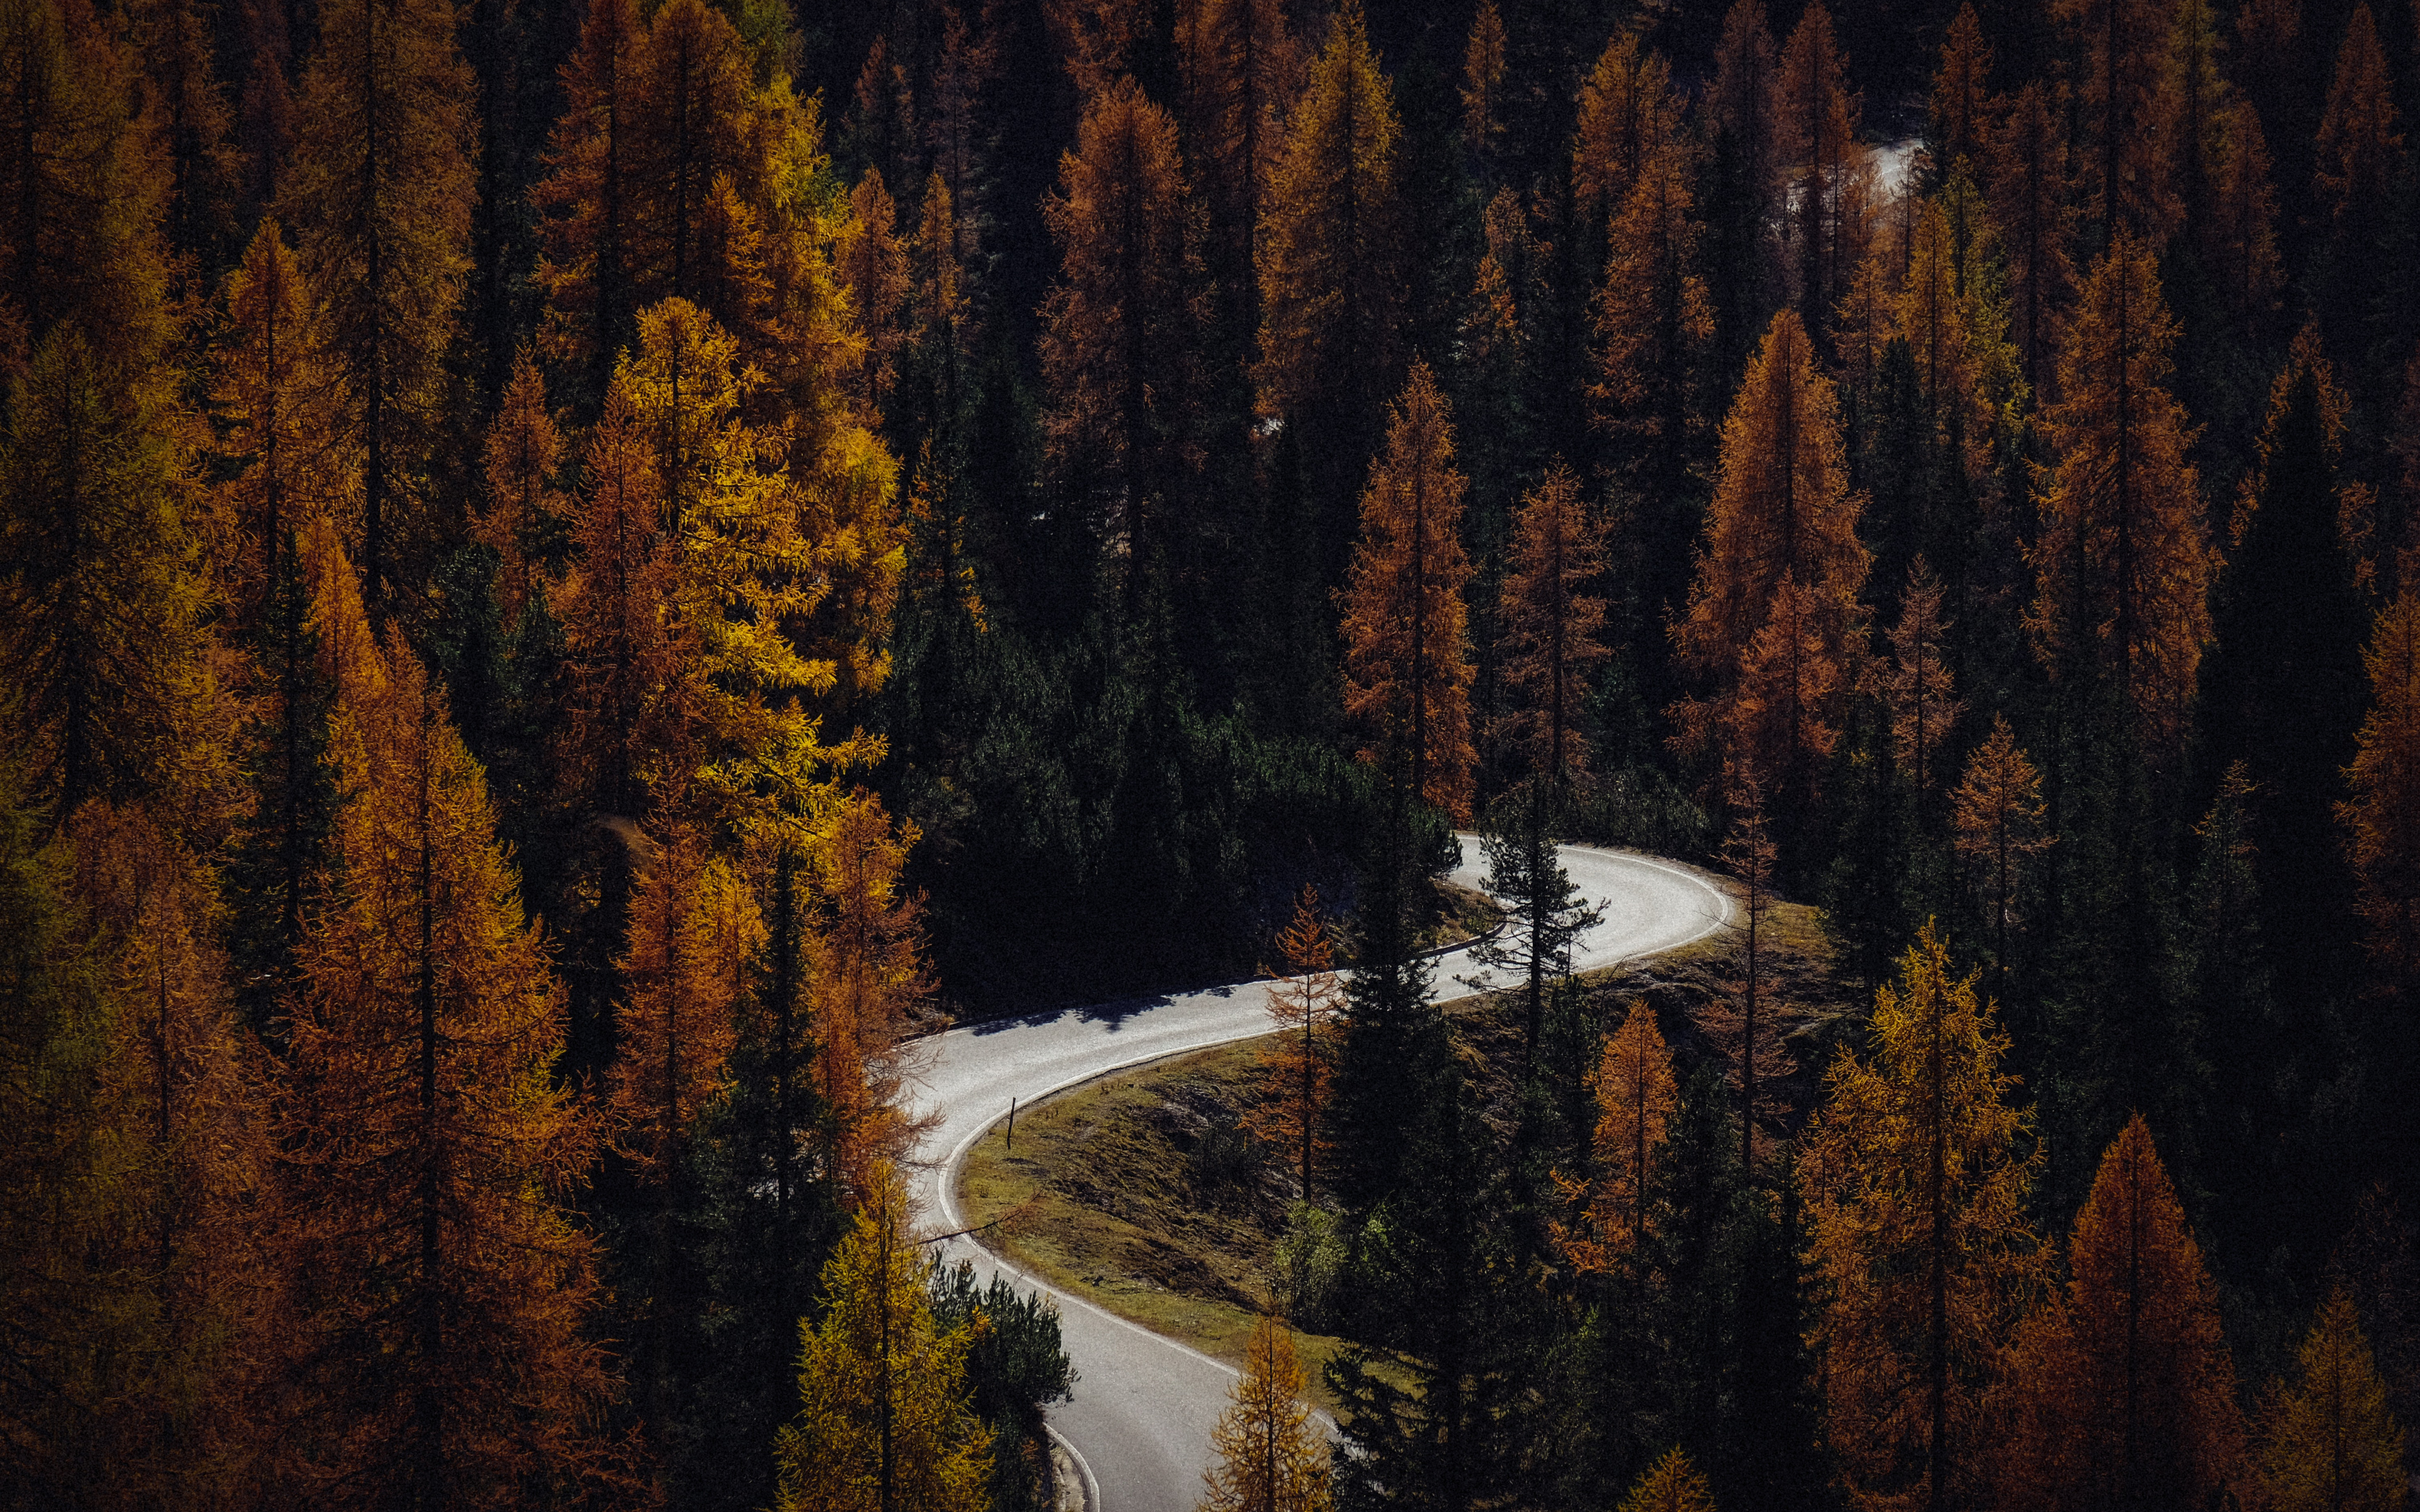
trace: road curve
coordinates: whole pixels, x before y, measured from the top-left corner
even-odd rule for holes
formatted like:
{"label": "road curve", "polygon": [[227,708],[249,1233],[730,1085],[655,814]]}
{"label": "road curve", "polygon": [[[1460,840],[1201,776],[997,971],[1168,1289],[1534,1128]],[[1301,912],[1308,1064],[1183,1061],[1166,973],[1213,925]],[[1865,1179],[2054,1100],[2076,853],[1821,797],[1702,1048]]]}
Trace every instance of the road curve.
{"label": "road curve", "polygon": [[[1255,981],[1183,994],[1058,1011],[952,1031],[924,1041],[915,1077],[916,1110],[936,1119],[911,1154],[910,1180],[931,1230],[946,1232],[965,1227],[954,1198],[955,1172],[968,1149],[1009,1110],[1099,1076],[1152,1060],[1268,1032],[1267,982]],[[1191,1512],[1201,1494],[1213,1423],[1225,1405],[1233,1372],[1227,1366],[1027,1275],[969,1240],[942,1241],[945,1260],[973,1259],[982,1274],[998,1270],[1057,1302],[1064,1344],[1080,1376],[1074,1399],[1052,1410],[1049,1422],[1087,1464],[1097,1486],[1098,1512]],[[1590,969],[1685,945],[1728,923],[1731,906],[1712,882],[1682,866],[1635,854],[1563,846],[1560,858],[1576,889],[1604,909],[1603,920],[1575,947],[1575,969]],[[1435,979],[1447,995],[1480,970],[1460,949],[1437,960]],[[1466,835],[1455,881],[1477,887],[1483,867],[1475,837]]]}

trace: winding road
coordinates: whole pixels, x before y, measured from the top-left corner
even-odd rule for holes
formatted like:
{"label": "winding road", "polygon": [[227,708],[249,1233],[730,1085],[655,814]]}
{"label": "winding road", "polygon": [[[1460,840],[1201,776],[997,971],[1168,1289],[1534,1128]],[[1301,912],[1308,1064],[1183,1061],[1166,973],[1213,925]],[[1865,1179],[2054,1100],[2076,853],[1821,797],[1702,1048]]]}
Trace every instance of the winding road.
{"label": "winding road", "polygon": [[[1010,1109],[1137,1064],[1269,1032],[1265,980],[1058,1011],[951,1031],[927,1041],[916,1072],[918,1112],[937,1117],[911,1157],[913,1188],[932,1227],[945,1232],[965,1227],[954,1196],[957,1168],[967,1150]],[[1061,1313],[1063,1343],[1080,1376],[1074,1398],[1049,1413],[1053,1428],[1072,1447],[1087,1474],[1090,1512],[1190,1512],[1201,1496],[1213,1423],[1226,1405],[1234,1372],[1223,1364],[1035,1280],[964,1237],[943,1241],[943,1259],[972,1258],[983,1275],[998,1271],[1054,1300]],[[1732,910],[1722,893],[1703,876],[1676,864],[1629,853],[1563,846],[1560,858],[1576,889],[1604,909],[1602,921],[1576,943],[1574,969],[1590,969],[1685,945],[1725,925]],[[1438,958],[1435,980],[1450,995],[1478,971],[1466,948]],[[1455,882],[1476,887],[1482,870],[1476,838],[1466,834]]]}

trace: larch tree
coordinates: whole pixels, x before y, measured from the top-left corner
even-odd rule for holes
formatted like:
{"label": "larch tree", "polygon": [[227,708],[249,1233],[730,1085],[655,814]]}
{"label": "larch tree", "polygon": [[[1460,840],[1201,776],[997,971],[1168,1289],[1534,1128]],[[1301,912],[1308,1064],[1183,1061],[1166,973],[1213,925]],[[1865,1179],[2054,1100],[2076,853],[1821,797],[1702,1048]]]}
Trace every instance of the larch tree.
{"label": "larch tree", "polygon": [[1492,162],[1497,139],[1505,131],[1502,104],[1508,71],[1506,35],[1501,16],[1494,0],[1481,0],[1466,39],[1460,95],[1463,104],[1463,133],[1467,149],[1482,163]]}
{"label": "larch tree", "polygon": [[190,293],[216,272],[233,220],[237,162],[231,137],[232,113],[214,67],[213,8],[200,0],[143,0],[124,10],[126,45],[142,65],[144,103],[163,141],[167,184],[163,226],[179,284]]}
{"label": "larch tree", "polygon": [[[1806,331],[1793,311],[1776,314],[1725,421],[1717,475],[1686,612],[1673,626],[1676,657],[1683,669],[1714,687],[1711,701],[1686,700],[1675,710],[1683,749],[1702,755],[1735,719],[1746,668],[1761,634],[1774,627],[1765,665],[1784,697],[1774,705],[1789,724],[1787,758],[1795,764],[1822,727],[1826,709],[1803,699],[1805,690],[1826,684],[1836,688],[1854,661],[1864,612],[1858,602],[1870,561],[1856,534],[1863,499],[1850,492],[1836,389],[1818,370]],[[1776,624],[1776,609],[1786,601],[1793,623]]]}
{"label": "larch tree", "polygon": [[564,458],[564,440],[550,409],[543,374],[526,350],[516,357],[498,412],[489,427],[482,456],[488,501],[473,523],[476,537],[498,554],[497,606],[507,625],[514,624],[540,586],[534,576],[568,511],[568,501],[555,485]]}
{"label": "larch tree", "polygon": [[161,409],[112,370],[75,326],[62,325],[48,336],[9,387],[5,433],[0,431],[0,642],[22,702],[19,730],[61,823],[89,797],[150,798],[180,824],[201,822],[230,777],[213,735],[214,684],[201,617],[205,586],[191,534],[179,516],[180,470]]}
{"label": "larch tree", "polygon": [[1955,696],[1951,672],[1945,656],[1946,638],[1950,623],[1942,616],[1943,586],[1920,554],[1910,566],[1899,620],[1887,635],[1893,655],[1880,680],[1890,714],[1893,758],[1900,774],[1922,798],[1945,779],[1941,760],[1964,706]]}
{"label": "larch tree", "polygon": [[1991,732],[1970,757],[1960,785],[1951,795],[1954,848],[1969,868],[1969,884],[1982,899],[1994,933],[1994,959],[2005,996],[2011,929],[2018,921],[2016,899],[2032,859],[2049,847],[2054,838],[2044,832],[2039,773],[2019,746],[2004,715],[1995,713]]}
{"label": "larch tree", "polygon": [[1592,423],[1637,445],[1630,475],[1642,489],[1652,492],[1677,487],[1703,420],[1699,406],[1699,369],[1715,332],[1713,307],[1699,268],[1700,227],[1695,216],[1684,147],[1673,144],[1642,162],[1610,220],[1605,275],[1590,301],[1593,368],[1588,389]]}
{"label": "larch tree", "polygon": [[2420,971],[2420,587],[2408,587],[2379,614],[2365,656],[2372,704],[2360,733],[2356,756],[2348,775],[2350,795],[2336,810],[2358,882],[2358,898],[2373,960],[2391,980],[2405,981]]}
{"label": "larch tree", "polygon": [[2278,212],[2269,149],[2257,114],[2248,100],[2232,100],[2214,115],[2209,208],[2202,224],[2202,255],[2231,315],[2257,323],[2275,308],[2285,281],[2276,238]]}
{"label": "larch tree", "polygon": [[318,46],[304,74],[296,106],[295,149],[281,184],[280,217],[294,231],[313,298],[323,307],[328,352],[346,380],[347,422],[363,455],[359,553],[365,588],[374,605],[382,601],[396,567],[435,528],[423,474],[442,427],[443,361],[470,265],[468,249],[474,188],[471,164],[473,77],[457,49],[454,8],[435,0],[347,0],[321,15]]}
{"label": "larch tree", "polygon": [[1614,35],[1580,88],[1573,144],[1572,188],[1582,235],[1591,237],[1608,227],[1629,200],[1633,189],[1651,163],[1682,147],[1681,107],[1672,88],[1670,64],[1635,31],[1624,30]]}
{"label": "larch tree", "polygon": [[1649,1204],[1668,1130],[1678,1110],[1678,1091],[1669,1051],[1660,1030],[1654,1010],[1641,998],[1633,1000],[1619,1029],[1608,1038],[1589,1083],[1598,1115],[1592,1139],[1590,1166],[1586,1180],[1557,1177],[1563,1196],[1579,1210],[1574,1224],[1555,1223],[1556,1249],[1578,1271],[1600,1273],[1616,1271],[1641,1254],[1647,1232]]}
{"label": "larch tree", "polygon": [[1829,11],[1820,3],[1808,6],[1782,49],[1776,90],[1780,160],[1802,174],[1796,197],[1797,224],[1794,233],[1801,312],[1808,331],[1822,331],[1861,258],[1863,237],[1856,160],[1860,102],[1847,85],[1847,57],[1838,47]]}
{"label": "larch tree", "polygon": [[306,543],[322,656],[338,694],[331,745],[350,799],[337,817],[334,847],[341,880],[306,932],[277,1136],[298,1213],[289,1260],[306,1317],[304,1378],[317,1406],[304,1427],[320,1505],[515,1506],[534,1483],[575,1489],[601,1465],[595,1421],[610,1391],[603,1353],[583,1333],[597,1294],[595,1241],[572,1222],[566,1201],[597,1150],[597,1127],[551,1074],[565,1034],[563,1000],[494,830],[483,777],[445,717],[438,693],[409,652],[368,628],[350,565],[324,522]]}
{"label": "larch tree", "polygon": [[2337,227],[2366,228],[2374,224],[2400,160],[2403,137],[2396,128],[2395,81],[2367,4],[2355,7],[2347,26],[2319,132],[2313,189]]}
{"label": "larch tree", "polygon": [[2406,1503],[2409,1489],[2403,1468],[2405,1431],[2391,1413],[2386,1390],[2350,1293],[2340,1284],[2330,1288],[2298,1352],[2298,1375],[2293,1386],[2278,1384],[2266,1415],[2259,1450],[2262,1483],[2276,1512],[2397,1512]]}
{"label": "larch tree", "polygon": [[1248,1344],[1245,1368],[1230,1391],[1230,1403],[1214,1425],[1211,1444],[1215,1461],[1203,1473],[1204,1492],[1196,1512],[1328,1512],[1332,1501],[1327,1449],[1303,1399],[1304,1377],[1291,1334],[1269,1314],[1261,1315]]}
{"label": "larch tree", "polygon": [[77,326],[102,365],[117,370],[122,381],[158,384],[170,371],[158,362],[178,332],[169,299],[169,253],[161,233],[169,179],[156,120],[142,105],[140,62],[117,38],[110,13],[71,0],[10,0],[0,11],[0,139],[11,144],[0,165],[0,348],[11,372],[61,323]]}
{"label": "larch tree", "polygon": [[2067,125],[2069,113],[2065,89],[2030,80],[2014,93],[1993,139],[1987,190],[1993,218],[2002,230],[2009,255],[2012,334],[2022,357],[2026,386],[2041,403],[2053,398],[2065,316],[2074,290],[2073,249],[2076,236]]}
{"label": "larch tree", "polygon": [[1999,333],[1978,331],[1980,301],[1967,297],[1963,240],[1973,240],[1972,228],[1964,239],[1952,224],[1944,196],[1934,196],[1919,211],[1906,247],[1905,270],[1893,304],[1891,327],[1907,345],[1933,440],[1972,473],[1985,471],[1994,419],[1982,389],[1978,347]]}
{"label": "larch tree", "polygon": [[1399,262],[1402,214],[1396,160],[1401,123],[1357,3],[1342,9],[1288,123],[1284,150],[1268,186],[1256,253],[1262,311],[1256,379],[1261,411],[1312,429],[1325,445],[1350,454],[1347,439],[1366,434],[1401,371],[1401,330],[1406,288]]}
{"label": "larch tree", "polygon": [[71,822],[76,894],[89,911],[88,948],[117,1005],[111,1057],[100,1086],[128,1158],[119,1220],[97,1252],[134,1287],[143,1338],[136,1387],[117,1412],[103,1480],[124,1497],[157,1503],[270,1504],[297,1490],[294,1467],[277,1435],[294,1327],[273,1240],[285,1215],[272,1167],[266,1065],[238,1017],[227,959],[216,943],[221,922],[209,872],[136,805],[119,809],[89,802]]}
{"label": "larch tree", "polygon": [[1335,939],[1315,887],[1306,883],[1288,925],[1275,942],[1287,975],[1269,988],[1268,1012],[1277,1028],[1259,1064],[1267,1094],[1247,1119],[1247,1127],[1273,1149],[1298,1152],[1302,1201],[1311,1201],[1315,1152],[1330,1144],[1321,1126],[1333,1070],[1336,1027],[1344,1004],[1344,985],[1334,965]]}
{"label": "larch tree", "polygon": [[631,275],[639,197],[632,180],[639,160],[634,135],[640,129],[640,78],[647,35],[634,0],[598,0],[583,13],[578,40],[562,71],[564,104],[542,161],[549,174],[533,191],[533,202],[547,214],[536,280],[549,293],[551,344],[559,356],[587,367],[595,393],[601,394],[621,351],[634,333],[635,309]]}
{"label": "larch tree", "polygon": [[908,247],[899,235],[896,205],[878,170],[871,167],[850,193],[850,217],[834,258],[839,275],[848,292],[854,317],[866,341],[861,393],[868,414],[878,414],[893,391],[907,334],[903,319],[910,290]]}
{"label": "larch tree", "polygon": [[1952,19],[1940,51],[1928,105],[1929,147],[1935,169],[1946,177],[1962,160],[1978,174],[1985,164],[1997,102],[1988,88],[1994,53],[1970,0],[1965,1]]}
{"label": "larch tree", "polygon": [[2121,232],[2089,276],[2059,357],[2059,402],[2046,412],[2047,427],[2059,462],[2041,509],[2041,531],[2030,555],[2039,572],[2039,594],[2026,621],[2041,655],[2055,669],[2106,677],[2132,706],[2149,751],[2164,756],[2182,738],[2204,646],[2212,634],[2208,595],[2216,560],[2205,529],[2197,472],[2185,455],[2192,437],[2185,414],[2168,390],[2178,328],[2164,301],[2151,246]]}
{"label": "larch tree", "polygon": [[1189,149],[1212,225],[1210,262],[1244,332],[1256,334],[1261,324],[1261,286],[1257,271],[1264,224],[1286,147],[1286,122],[1301,87],[1302,51],[1289,28],[1283,0],[1186,0],[1179,17],[1179,48]]}
{"label": "larch tree", "polygon": [[1761,777],[1753,764],[1743,762],[1740,769],[1726,776],[1733,819],[1720,850],[1720,862],[1736,885],[1734,895],[1744,921],[1742,972],[1695,1011],[1694,1020],[1722,1065],[1726,1085],[1738,1089],[1741,1171],[1756,1172],[1760,1147],[1771,1145],[1762,1126],[1780,1111],[1780,1099],[1772,1089],[1796,1068],[1772,1021],[1773,1010],[1764,998],[1763,942],[1773,910],[1779,900],[1776,889],[1778,855],[1767,815]]}
{"label": "larch tree", "polygon": [[1668,1449],[1639,1479],[1620,1504],[1619,1512],[1716,1512],[1709,1483],[1685,1452],[1677,1446]]}
{"label": "larch tree", "polygon": [[2026,1198],[2040,1151],[2027,1152],[2029,1118],[2009,1101],[2016,1079],[2002,1069],[2009,1044],[1970,977],[1953,976],[1945,941],[1929,922],[1901,961],[1899,983],[1878,991],[1868,1052],[1844,1055],[1825,1075],[1824,1099],[1802,1140],[1798,1165],[1820,1304],[1809,1341],[1824,1360],[1823,1429],[1844,1490],[1860,1506],[1941,1508],[1968,1503],[1996,1473],[1977,1436],[1981,1402],[2008,1335],[2045,1278],[2045,1256],[2026,1219]]}
{"label": "larch tree", "polygon": [[2053,10],[2068,41],[2083,55],[2076,96],[2082,203],[2098,224],[2104,253],[2123,235],[2158,249],[2178,227],[2183,208],[2178,193],[2175,134],[2179,106],[2177,47],[2173,0],[2054,0]]}
{"label": "larch tree", "polygon": [[1577,727],[1592,675],[1612,655],[1604,642],[1606,607],[1599,580],[1606,570],[1602,535],[1580,499],[1577,477],[1559,462],[1524,499],[1514,520],[1511,570],[1502,591],[1503,681],[1514,702],[1504,719],[1503,735],[1528,752],[1530,772],[1562,790],[1588,769],[1589,743]]}
{"label": "larch tree", "polygon": [[886,1162],[902,1157],[917,1131],[900,1103],[907,1070],[902,1044],[913,1013],[935,990],[923,953],[921,896],[907,892],[899,878],[918,834],[912,822],[894,825],[876,797],[861,791],[839,797],[830,806],[813,848],[824,918],[808,939],[812,996],[818,1038],[814,1074],[832,1126],[826,1156],[829,1175],[852,1197],[867,1193]]}
{"label": "larch tree", "polygon": [[1999,1504],[2061,1511],[2157,1502],[2192,1506],[2235,1499],[2256,1489],[2244,1461],[2244,1427],[2235,1401],[2235,1376],[2220,1324],[2215,1291],[2144,1120],[2136,1114],[2105,1153],[2070,1244],[2071,1279],[2065,1298],[2030,1316],[2013,1343],[2004,1392],[2007,1451],[1996,1487]]}
{"label": "larch tree", "polygon": [[743,204],[759,204],[768,166],[764,160],[768,133],[757,129],[748,48],[724,12],[699,0],[667,0],[648,20],[645,47],[639,55],[628,160],[631,240],[628,285],[634,311],[671,297],[702,303],[727,326],[736,324],[740,313],[708,292],[730,282],[715,265],[728,255],[729,242],[712,234],[724,179]]}
{"label": "larch tree", "polygon": [[1130,605],[1140,593],[1154,553],[1170,549],[1165,536],[1185,462],[1191,285],[1198,270],[1198,252],[1174,121],[1128,76],[1088,100],[1074,150],[1062,157],[1058,190],[1045,201],[1044,216],[1061,258],[1060,274],[1043,306],[1039,355],[1051,403],[1044,418],[1048,461],[1071,497],[1092,502],[1125,560],[1125,584]]}
{"label": "larch tree", "polygon": [[1470,810],[1475,758],[1471,745],[1466,589],[1471,571],[1461,542],[1466,480],[1453,467],[1454,442],[1449,407],[1424,363],[1416,363],[1401,395],[1390,409],[1386,449],[1373,464],[1361,504],[1362,532],[1344,593],[1345,713],[1366,734],[1359,759],[1375,764],[1407,795],[1464,819]]}
{"label": "larch tree", "polygon": [[800,1412],[780,1433],[778,1512],[978,1512],[990,1505],[991,1435],[973,1415],[964,1396],[967,1362],[978,1325],[940,1331],[932,1314],[929,1283],[934,1265],[909,1232],[908,1196],[896,1168],[885,1160],[871,1166],[855,1219],[824,1270],[825,1307],[819,1321],[800,1323]]}

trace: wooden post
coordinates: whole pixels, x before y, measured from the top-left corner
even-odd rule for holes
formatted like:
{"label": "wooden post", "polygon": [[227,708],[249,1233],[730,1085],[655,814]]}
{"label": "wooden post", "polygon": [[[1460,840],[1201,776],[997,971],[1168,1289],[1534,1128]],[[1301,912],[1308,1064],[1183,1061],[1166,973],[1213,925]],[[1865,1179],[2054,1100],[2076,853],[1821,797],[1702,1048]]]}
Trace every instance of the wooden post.
{"label": "wooden post", "polygon": [[1014,1126],[1016,1104],[1016,1100],[1013,1095],[1011,1107],[1008,1117],[1005,1144],[1007,1151],[1013,1151],[1014,1142]]}

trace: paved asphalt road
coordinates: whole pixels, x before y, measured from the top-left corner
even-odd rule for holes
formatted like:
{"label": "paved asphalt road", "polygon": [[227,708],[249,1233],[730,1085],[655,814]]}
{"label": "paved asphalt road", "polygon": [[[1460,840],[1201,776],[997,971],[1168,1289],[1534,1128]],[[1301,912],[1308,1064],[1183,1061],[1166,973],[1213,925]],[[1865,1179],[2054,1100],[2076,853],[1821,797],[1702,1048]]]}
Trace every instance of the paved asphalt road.
{"label": "paved asphalt road", "polygon": [[[970,1146],[1007,1112],[1013,1095],[1020,1104],[1138,1063],[1268,1032],[1265,982],[1252,982],[1179,995],[1054,1011],[949,1032],[927,1041],[917,1075],[918,1108],[939,1118],[914,1153],[911,1178],[930,1232],[964,1227],[954,1196],[957,1165]],[[1065,1346],[1080,1375],[1073,1401],[1056,1407],[1049,1419],[1088,1468],[1098,1492],[1094,1512],[1190,1512],[1200,1498],[1211,1431],[1234,1378],[1229,1367],[1022,1274],[964,1238],[944,1242],[945,1260],[971,1257],[985,1274],[996,1268],[1056,1300]],[[1730,907],[1712,884],[1679,865],[1633,855],[1566,846],[1561,859],[1576,888],[1604,907],[1604,919],[1575,949],[1575,968],[1588,969],[1687,944],[1727,922]],[[1461,995],[1456,980],[1475,972],[1465,951],[1438,959],[1435,978],[1445,995]],[[1476,838],[1465,835],[1457,881],[1477,887],[1482,868]]]}

